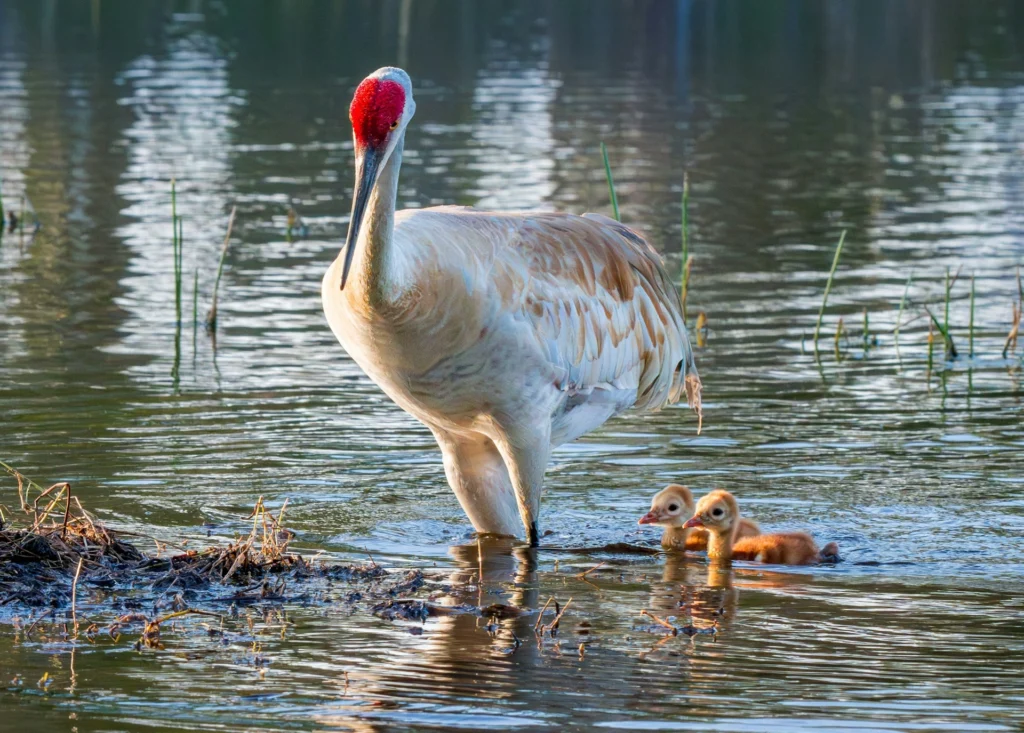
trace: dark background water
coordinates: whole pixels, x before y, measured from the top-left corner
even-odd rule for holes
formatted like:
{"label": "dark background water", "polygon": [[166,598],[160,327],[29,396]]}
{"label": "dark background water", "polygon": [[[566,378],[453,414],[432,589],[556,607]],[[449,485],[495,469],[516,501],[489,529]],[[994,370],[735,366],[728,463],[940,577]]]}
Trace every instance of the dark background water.
{"label": "dark background water", "polygon": [[[412,75],[417,102],[398,196],[404,208],[455,202],[487,207],[610,211],[598,144],[607,143],[624,220],[644,232],[680,273],[680,195],[685,170],[691,179],[691,321],[703,310],[711,327],[697,360],[705,383],[706,421],[700,437],[686,409],[622,418],[555,454],[543,513],[551,544],[579,547],[654,538],[634,524],[655,490],[671,480],[733,489],[766,528],[806,528],[823,540],[838,540],[848,561],[837,568],[709,574],[702,560],[541,557],[536,566],[498,546],[485,556],[487,598],[538,606],[551,592],[574,597],[575,614],[598,630],[582,659],[573,642],[528,644],[514,653],[469,616],[429,622],[423,635],[330,610],[294,610],[286,639],[267,621],[262,675],[244,645],[217,648],[183,637],[162,653],[136,654],[125,641],[75,649],[0,630],[0,730],[378,729],[424,727],[604,726],[653,730],[1020,729],[1024,699],[1024,474],[1020,351],[1001,357],[1024,256],[1024,5],[1011,2],[583,2],[329,2],[0,0],[0,171],[4,204],[42,222],[38,235],[7,233],[0,242],[0,457],[41,482],[70,480],[87,505],[112,525],[165,538],[232,536],[259,495],[278,508],[286,497],[300,547],[374,556],[396,566],[451,568],[455,599],[475,592],[476,549],[429,433],[389,402],[344,355],[323,321],[318,283],[344,237],[353,175],[347,105],[356,82],[382,64],[400,64]],[[703,608],[726,607],[728,622],[718,640],[667,641],[636,627],[641,607],[671,614],[682,592]],[[969,277],[976,286],[975,356],[927,366],[925,303],[940,314],[946,268],[961,272],[950,308],[954,339],[966,355]],[[192,276],[199,271],[199,314],[206,312],[228,210],[239,211],[223,282],[218,343],[191,328]],[[176,349],[170,228],[170,178],[184,222],[186,322]],[[849,231],[825,323],[820,364],[807,351],[835,242],[842,229]],[[912,284],[898,352],[891,332],[909,275]],[[603,559],[616,569],[590,585],[571,576]],[[306,238],[285,237],[290,201],[310,228]],[[830,340],[840,315],[849,334],[837,361]],[[45,696],[31,683],[46,670],[56,680]],[[862,348],[863,311],[878,346]],[[530,639],[531,618],[505,624]],[[4,686],[17,673],[30,684]]]}

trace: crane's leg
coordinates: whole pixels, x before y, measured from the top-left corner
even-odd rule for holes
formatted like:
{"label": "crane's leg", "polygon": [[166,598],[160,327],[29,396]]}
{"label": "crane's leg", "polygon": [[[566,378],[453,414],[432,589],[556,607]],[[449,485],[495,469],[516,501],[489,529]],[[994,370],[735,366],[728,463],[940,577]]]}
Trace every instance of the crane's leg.
{"label": "crane's leg", "polygon": [[528,542],[531,547],[537,547],[539,543],[539,512],[545,471],[550,457],[550,422],[542,429],[516,428],[505,428],[503,435],[495,443],[503,458],[514,490],[522,523],[526,530]]}
{"label": "crane's leg", "polygon": [[480,434],[467,436],[431,428],[443,454],[443,461],[448,482],[473,526],[478,532],[514,536],[518,534],[518,513],[516,498],[504,460],[494,443],[487,436]]}

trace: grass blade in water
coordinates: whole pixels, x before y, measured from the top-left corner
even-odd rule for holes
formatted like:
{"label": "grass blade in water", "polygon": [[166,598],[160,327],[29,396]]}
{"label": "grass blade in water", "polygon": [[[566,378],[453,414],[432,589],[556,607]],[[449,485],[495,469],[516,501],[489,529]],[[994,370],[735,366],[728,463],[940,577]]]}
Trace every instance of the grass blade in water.
{"label": "grass blade in water", "polygon": [[942,331],[945,338],[946,354],[947,361],[951,356],[956,357],[955,348],[952,353],[949,352],[953,341],[949,335],[950,331],[949,316],[951,287],[950,270],[947,266],[946,272],[945,285],[944,322]]}
{"label": "grass blade in water", "polygon": [[688,173],[684,173],[684,178],[681,207],[682,227],[682,256],[681,299],[684,324],[687,317],[687,305],[688,287],[692,265],[689,253],[689,217],[688,212],[689,190]]}
{"label": "grass blade in water", "polygon": [[969,357],[973,359],[974,353],[974,328],[975,306],[975,278],[973,273],[971,279],[970,308],[969,333]]}
{"label": "grass blade in water", "polygon": [[912,280],[912,273],[909,273],[902,298],[901,299],[896,321],[896,326],[893,331],[894,335],[894,343],[899,359],[899,334],[902,321],[902,316],[904,312],[910,287]]}
{"label": "grass blade in water", "polygon": [[198,308],[198,267],[194,270],[192,313],[193,339],[193,347],[195,347],[197,336]]}
{"label": "grass blade in water", "polygon": [[836,249],[826,285],[822,303],[820,308],[814,333],[814,348],[816,355],[818,351],[818,343],[822,321],[828,298],[832,285],[835,273],[837,269],[846,235],[846,230],[842,230]]}
{"label": "grass blade in water", "polygon": [[212,301],[211,307],[206,320],[207,327],[212,331],[216,331],[217,321],[217,315],[219,284],[222,276],[226,255],[229,245],[236,213],[236,207],[233,205],[229,218],[226,235],[224,239],[213,290]]}
{"label": "grass blade in water", "polygon": [[958,358],[958,352],[951,336],[946,329],[946,328],[927,307],[925,309],[934,326],[941,334],[945,341],[946,358],[954,358]]}
{"label": "grass blade in water", "polygon": [[172,232],[172,252],[174,276],[175,308],[176,322],[180,325],[181,317],[180,286],[181,277],[180,268],[180,261],[181,243],[179,234],[180,232],[180,222],[176,212],[176,179],[172,178],[171,183]]}
{"label": "grass blade in water", "polygon": [[613,210],[614,217],[617,221],[621,222],[618,202],[610,165],[606,145],[602,141],[601,146],[602,157],[609,189],[611,203]]}

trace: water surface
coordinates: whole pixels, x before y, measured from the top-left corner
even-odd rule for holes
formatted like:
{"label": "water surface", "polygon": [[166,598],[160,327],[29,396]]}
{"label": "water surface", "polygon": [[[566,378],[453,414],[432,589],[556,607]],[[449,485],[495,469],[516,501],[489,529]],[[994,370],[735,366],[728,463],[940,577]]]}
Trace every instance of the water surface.
{"label": "water surface", "polygon": [[[1017,730],[1024,722],[1024,542],[1024,446],[1020,352],[1001,357],[1024,253],[1024,15],[1013,2],[535,2],[74,2],[0,0],[0,169],[5,208],[27,207],[43,228],[0,240],[0,457],[42,482],[70,481],[89,508],[114,526],[170,539],[232,536],[258,497],[287,510],[300,547],[450,573],[450,602],[502,601],[537,608],[552,594],[575,600],[560,644],[533,638],[533,616],[505,622],[497,633],[470,615],[428,621],[423,634],[333,607],[289,608],[287,634],[273,614],[256,624],[264,666],[244,633],[227,644],[170,634],[166,652],[135,653],[128,642],[70,646],[0,630],[1,725],[27,732],[74,724],[79,731],[581,727],[653,730]],[[405,208],[443,203],[610,213],[598,145],[607,142],[624,220],[646,234],[680,273],[680,200],[684,170],[691,180],[691,326],[703,310],[710,326],[697,356],[705,387],[705,431],[684,408],[619,419],[554,455],[542,515],[549,545],[578,548],[654,539],[634,522],[663,483],[730,487],[766,528],[802,528],[840,544],[846,562],[835,568],[710,570],[700,558],[538,553],[485,546],[483,591],[477,587],[478,547],[449,488],[431,434],[382,396],[335,343],[319,307],[320,278],[344,239],[353,173],[347,102],[361,76],[389,62],[409,69],[418,95],[398,197]],[[945,273],[960,270],[949,315],[958,348],[968,353],[969,277],[976,288],[974,356],[927,366],[925,302],[940,315]],[[217,342],[191,328],[191,277],[199,271],[200,315],[206,310],[227,212],[239,208],[223,282]],[[176,339],[170,234],[170,178],[184,219],[186,323]],[[719,637],[661,639],[638,614],[642,608],[707,624],[723,609]],[[809,342],[837,237],[849,230],[816,362]],[[914,278],[897,352],[892,332],[909,275]],[[310,228],[305,238],[286,237],[289,202]],[[848,332],[837,361],[831,342],[840,315]],[[609,564],[586,582],[572,576],[602,560]],[[55,681],[44,694],[34,683],[47,670]]]}

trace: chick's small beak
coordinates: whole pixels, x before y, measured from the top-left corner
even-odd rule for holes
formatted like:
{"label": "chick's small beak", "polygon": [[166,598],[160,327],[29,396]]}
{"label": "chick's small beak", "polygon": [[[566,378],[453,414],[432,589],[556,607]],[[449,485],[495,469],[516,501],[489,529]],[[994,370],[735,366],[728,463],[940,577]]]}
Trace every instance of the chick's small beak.
{"label": "chick's small beak", "polygon": [[701,527],[705,526],[702,520],[699,516],[695,516],[690,519],[683,525],[686,528]]}
{"label": "chick's small beak", "polygon": [[653,510],[642,516],[638,521],[638,525],[656,524],[660,521],[662,521],[662,517],[657,513]]}

